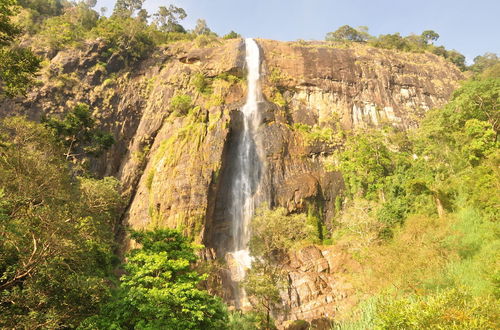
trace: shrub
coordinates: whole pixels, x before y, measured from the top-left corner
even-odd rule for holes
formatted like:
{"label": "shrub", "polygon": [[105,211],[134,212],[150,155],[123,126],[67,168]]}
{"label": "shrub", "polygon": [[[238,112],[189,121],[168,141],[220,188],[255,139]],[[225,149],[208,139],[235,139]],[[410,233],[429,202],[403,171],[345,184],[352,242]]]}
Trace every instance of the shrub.
{"label": "shrub", "polygon": [[188,114],[189,110],[193,107],[191,96],[184,94],[178,94],[171,98],[170,103],[170,110],[173,116],[180,116]]}
{"label": "shrub", "polygon": [[394,300],[390,298],[382,299],[378,305],[375,320],[375,327],[378,329],[495,329],[499,322],[498,313],[500,306],[498,302],[490,298],[475,298],[462,289],[449,289],[431,295],[423,296],[412,295],[404,298]]}
{"label": "shrub", "polygon": [[211,83],[209,79],[202,73],[197,73],[192,77],[191,82],[198,92],[204,94],[211,94],[212,92]]}

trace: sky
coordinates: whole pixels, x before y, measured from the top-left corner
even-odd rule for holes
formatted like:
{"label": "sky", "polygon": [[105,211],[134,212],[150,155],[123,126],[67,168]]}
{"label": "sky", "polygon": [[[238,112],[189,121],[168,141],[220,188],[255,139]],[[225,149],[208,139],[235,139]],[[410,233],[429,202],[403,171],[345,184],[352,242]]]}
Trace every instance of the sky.
{"label": "sky", "polygon": [[[425,30],[435,30],[440,36],[437,45],[443,45],[448,49],[454,49],[464,54],[470,64],[475,56],[490,52],[500,54],[500,0],[318,0],[145,0],[144,6],[150,13],[154,13],[157,7],[173,4],[186,10],[188,16],[181,24],[188,29],[193,28],[197,19],[202,18],[206,20],[210,28],[221,36],[233,30],[245,37],[263,38],[287,41],[300,39],[309,40],[323,40],[327,32],[334,31],[339,27],[346,24],[355,27],[362,25],[368,26],[370,34],[375,35],[399,32],[404,36],[412,33],[419,34]],[[116,0],[99,0],[96,8],[107,7],[110,14]]]}

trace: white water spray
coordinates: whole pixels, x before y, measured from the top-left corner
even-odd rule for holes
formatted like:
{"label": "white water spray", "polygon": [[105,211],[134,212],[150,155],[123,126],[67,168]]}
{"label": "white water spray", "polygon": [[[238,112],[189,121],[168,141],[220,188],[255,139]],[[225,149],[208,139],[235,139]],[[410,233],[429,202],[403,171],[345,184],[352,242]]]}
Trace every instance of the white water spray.
{"label": "white water spray", "polygon": [[[236,165],[236,171],[231,190],[230,212],[232,219],[233,252],[228,253],[232,262],[231,277],[234,282],[240,282],[244,279],[246,271],[251,267],[251,259],[248,246],[250,237],[249,227],[251,219],[254,215],[255,207],[258,201],[258,195],[261,165],[258,149],[256,130],[261,122],[257,104],[262,101],[262,94],[260,86],[260,51],[256,42],[249,37],[245,41],[246,49],[246,55],[248,90],[246,102],[241,111],[243,115],[243,129],[237,142]],[[244,291],[237,288],[237,304],[244,304],[245,296]]]}

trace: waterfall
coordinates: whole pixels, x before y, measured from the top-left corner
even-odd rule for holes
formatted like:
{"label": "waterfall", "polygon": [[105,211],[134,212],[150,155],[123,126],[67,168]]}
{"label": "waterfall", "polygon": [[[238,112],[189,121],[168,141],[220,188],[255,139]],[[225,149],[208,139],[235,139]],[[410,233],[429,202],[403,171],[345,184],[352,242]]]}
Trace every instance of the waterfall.
{"label": "waterfall", "polygon": [[[246,271],[251,267],[251,259],[248,246],[250,237],[249,227],[258,201],[258,195],[262,163],[260,159],[256,131],[261,121],[258,106],[262,99],[262,94],[260,84],[260,51],[256,42],[248,37],[245,41],[246,49],[246,57],[248,89],[246,102],[241,110],[242,116],[242,131],[237,141],[235,160],[235,173],[231,187],[231,198],[228,206],[231,219],[233,243],[233,251],[227,254],[232,263],[231,272],[231,278],[233,282],[240,282],[244,279]],[[236,304],[244,304],[245,294],[241,288],[236,288]]]}

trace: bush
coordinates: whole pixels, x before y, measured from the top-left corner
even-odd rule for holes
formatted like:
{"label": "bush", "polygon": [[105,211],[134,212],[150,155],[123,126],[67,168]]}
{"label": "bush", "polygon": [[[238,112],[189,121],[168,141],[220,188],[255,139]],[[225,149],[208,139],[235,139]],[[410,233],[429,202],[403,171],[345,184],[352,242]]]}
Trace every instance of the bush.
{"label": "bush", "polygon": [[126,60],[133,61],[139,60],[143,58],[152,51],[155,46],[149,29],[146,23],[140,21],[129,17],[113,17],[109,18],[100,18],[96,27],[90,32],[96,37],[103,38],[110,47],[109,52],[118,53],[124,56]]}
{"label": "bush", "polygon": [[241,35],[237,33],[234,31],[230,31],[229,33],[223,36],[223,39],[227,39],[225,40],[232,39],[241,38]]}
{"label": "bush", "polygon": [[211,83],[209,79],[205,77],[206,76],[202,73],[197,73],[191,78],[191,82],[198,92],[204,94],[211,94],[212,92]]}
{"label": "bush", "polygon": [[377,312],[375,318],[375,328],[381,329],[494,329],[499,323],[498,311],[500,307],[499,303],[490,298],[475,298],[462,289],[452,289],[425,296],[420,296],[414,295],[399,299],[394,300],[390,298],[382,299],[377,306]]}
{"label": "bush", "polygon": [[274,210],[263,209],[258,211],[256,215],[252,220],[251,225],[252,236],[250,242],[250,248],[253,256],[271,255],[277,252],[283,252],[308,240],[314,240],[316,231],[313,225],[308,225],[307,215],[301,214],[297,214],[287,215],[285,208],[279,208]]}
{"label": "bush", "polygon": [[171,98],[170,103],[170,110],[173,116],[180,116],[188,114],[189,110],[193,107],[191,96],[184,94],[178,94]]}

